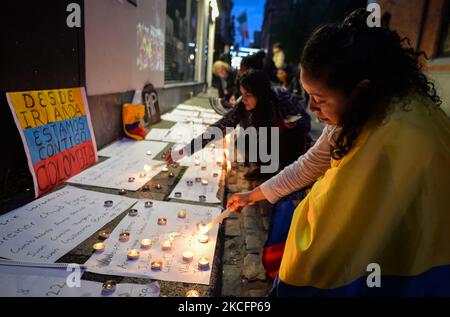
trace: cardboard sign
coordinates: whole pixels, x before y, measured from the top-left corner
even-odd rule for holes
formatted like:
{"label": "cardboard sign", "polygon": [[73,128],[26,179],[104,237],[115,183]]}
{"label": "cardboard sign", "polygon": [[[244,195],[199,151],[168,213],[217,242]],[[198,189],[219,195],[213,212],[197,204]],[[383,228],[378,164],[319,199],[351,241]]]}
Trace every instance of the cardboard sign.
{"label": "cardboard sign", "polygon": [[7,93],[7,99],[18,129],[20,133],[27,157],[30,170],[34,180],[35,196],[37,197],[64,183],[67,179],[93,165],[97,160],[97,148],[95,142],[88,105],[84,88],[61,89],[17,92]]}

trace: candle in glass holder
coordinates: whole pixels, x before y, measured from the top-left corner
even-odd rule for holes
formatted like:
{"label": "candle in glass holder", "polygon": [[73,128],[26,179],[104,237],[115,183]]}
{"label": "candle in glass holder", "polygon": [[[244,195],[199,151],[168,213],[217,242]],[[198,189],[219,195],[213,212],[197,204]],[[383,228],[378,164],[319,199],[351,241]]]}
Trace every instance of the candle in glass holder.
{"label": "candle in glass holder", "polygon": [[198,262],[198,266],[199,270],[205,271],[203,270],[209,270],[209,266],[210,266],[209,260],[205,257],[201,257],[203,258],[200,258]]}
{"label": "candle in glass holder", "polygon": [[200,195],[199,198],[200,203],[201,202],[205,202],[206,200],[206,196],[204,195]]}
{"label": "candle in glass holder", "polygon": [[145,153],[149,156],[152,155],[152,152],[150,150]]}
{"label": "candle in glass holder", "polygon": [[162,269],[163,263],[161,260],[155,260],[151,262],[151,269],[155,271],[160,271]]}
{"label": "candle in glass holder", "polygon": [[160,225],[166,225],[167,223],[167,218],[161,217],[162,218],[158,218],[157,224]]}
{"label": "candle in glass holder", "polygon": [[93,246],[93,250],[97,253],[100,253],[104,251],[105,249],[105,244],[101,242],[97,243],[96,242]]}
{"label": "candle in glass holder", "polygon": [[208,184],[208,180],[205,179],[204,178],[201,182],[203,186],[207,186]]}
{"label": "candle in glass holder", "polygon": [[173,162],[171,165],[172,168],[178,168],[179,164],[177,162]]}
{"label": "candle in glass holder", "polygon": [[144,204],[144,205],[146,208],[150,208],[153,207],[153,202],[151,201],[146,201]]}
{"label": "candle in glass holder", "polygon": [[160,183],[156,184],[155,188],[156,186],[156,190],[157,188],[159,190],[163,187],[159,184]]}
{"label": "candle in glass holder", "polygon": [[127,242],[129,240],[130,234],[129,232],[122,232],[121,234],[120,232],[119,239],[122,242]]}
{"label": "candle in glass holder", "polygon": [[148,175],[144,172],[141,172],[139,175],[140,178],[144,178]]}
{"label": "candle in glass holder", "polygon": [[181,198],[182,194],[181,192],[175,192],[174,194],[175,198]]}
{"label": "candle in glass holder", "polygon": [[186,292],[186,297],[200,297],[200,295],[198,291],[196,290],[190,290]]}
{"label": "candle in glass holder", "polygon": [[152,170],[152,166],[147,164],[145,164],[144,167],[144,171],[149,172]]}
{"label": "candle in glass holder", "polygon": [[183,251],[182,257],[184,262],[188,263],[192,261],[194,256],[193,252],[191,251],[185,251],[184,253]]}
{"label": "candle in glass holder", "polygon": [[119,191],[119,195],[125,195],[127,192],[127,190],[125,189],[120,189]]}
{"label": "candle in glass holder", "polygon": [[196,177],[195,179],[195,183],[196,182],[198,183],[202,181],[202,178],[200,177]]}
{"label": "candle in glass holder", "polygon": [[109,280],[105,282],[104,282],[102,286],[102,292],[107,293],[113,293],[116,289],[116,287],[117,283],[113,280]]}
{"label": "candle in glass holder", "polygon": [[162,168],[162,172],[168,172],[169,170],[167,166],[166,166]]}
{"label": "candle in glass holder", "polygon": [[135,181],[135,177],[129,177],[128,180],[128,182],[134,182]]}
{"label": "candle in glass holder", "polygon": [[184,210],[180,210],[178,213],[178,218],[182,219],[186,218],[187,214],[188,213]]}
{"label": "candle in glass holder", "polygon": [[204,244],[208,243],[209,239],[209,237],[208,236],[204,234],[200,234],[198,237],[198,241],[203,244]]}
{"label": "candle in glass holder", "polygon": [[143,249],[147,249],[151,248],[152,244],[152,240],[150,239],[144,239],[142,240],[141,241],[141,248]]}
{"label": "candle in glass holder", "polygon": [[200,161],[199,160],[195,160],[195,162],[194,160],[195,166],[199,166],[200,165]]}
{"label": "candle in glass holder", "polygon": [[142,188],[142,191],[146,192],[150,191],[150,187],[148,185],[144,185]]}
{"label": "candle in glass holder", "polygon": [[163,241],[161,244],[161,247],[163,251],[168,251],[172,249],[172,242],[168,240],[165,240],[167,241]]}
{"label": "candle in glass holder", "polygon": [[213,172],[213,177],[216,178],[219,176],[219,173],[215,172],[214,174]]}
{"label": "candle in glass holder", "polygon": [[133,217],[137,216],[138,212],[138,210],[136,209],[130,209],[128,213],[129,216]]}
{"label": "candle in glass holder", "polygon": [[106,230],[103,230],[99,232],[99,238],[104,240],[109,238],[110,236],[110,232]]}
{"label": "candle in glass holder", "polygon": [[113,201],[111,200],[107,200],[104,202],[104,206],[107,207],[112,207],[113,205]]}
{"label": "candle in glass holder", "polygon": [[172,172],[171,172],[168,174],[169,178],[172,178],[176,175]]}
{"label": "candle in glass holder", "polygon": [[138,259],[140,255],[140,251],[135,249],[132,249],[128,250],[127,254],[127,258],[130,260],[136,260]]}

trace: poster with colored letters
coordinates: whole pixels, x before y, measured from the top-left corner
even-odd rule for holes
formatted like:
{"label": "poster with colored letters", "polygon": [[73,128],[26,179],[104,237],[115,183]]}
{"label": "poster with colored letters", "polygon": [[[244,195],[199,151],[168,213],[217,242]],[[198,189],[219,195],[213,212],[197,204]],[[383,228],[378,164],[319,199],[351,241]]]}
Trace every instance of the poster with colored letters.
{"label": "poster with colored letters", "polygon": [[86,95],[84,88],[70,88],[66,89],[60,89],[33,91],[13,92],[7,93],[7,99],[18,129],[20,133],[27,157],[30,170],[33,178],[36,197],[40,196],[63,183],[68,179],[93,165],[97,160],[97,151]]}

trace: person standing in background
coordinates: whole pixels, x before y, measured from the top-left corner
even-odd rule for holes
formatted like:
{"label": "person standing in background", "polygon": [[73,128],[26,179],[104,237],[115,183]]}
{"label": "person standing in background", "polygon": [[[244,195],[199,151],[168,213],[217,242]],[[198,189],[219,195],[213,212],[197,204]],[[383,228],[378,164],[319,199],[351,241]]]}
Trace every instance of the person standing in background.
{"label": "person standing in background", "polygon": [[285,63],[285,55],[282,49],[282,47],[280,43],[275,43],[273,46],[273,60],[277,69],[279,69],[283,67]]}

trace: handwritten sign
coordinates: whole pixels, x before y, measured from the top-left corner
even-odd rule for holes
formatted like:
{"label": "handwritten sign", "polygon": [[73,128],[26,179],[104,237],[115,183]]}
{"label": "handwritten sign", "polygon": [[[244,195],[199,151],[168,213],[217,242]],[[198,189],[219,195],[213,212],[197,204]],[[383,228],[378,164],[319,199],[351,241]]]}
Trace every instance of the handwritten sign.
{"label": "handwritten sign", "polygon": [[70,274],[73,272],[64,269],[34,268],[24,267],[6,266],[0,265],[0,296],[3,297],[107,297],[159,297],[160,292],[160,288],[157,282],[142,285],[136,284],[117,284],[115,291],[110,293],[101,292],[103,283],[84,280],[80,280],[79,288],[71,284],[67,285],[67,279],[72,282]]}
{"label": "handwritten sign", "polygon": [[7,99],[18,129],[20,133],[27,157],[30,170],[34,180],[35,196],[37,197],[64,183],[67,179],[94,164],[97,160],[96,146],[87,102],[84,88],[63,89],[6,93]]}
{"label": "handwritten sign", "polygon": [[[136,200],[130,199],[125,197],[78,189],[70,186],[66,186],[58,191],[51,193],[28,204],[12,211],[0,217],[0,257],[14,260],[41,263],[53,263],[71,250],[94,233],[134,204]],[[106,200],[113,200],[113,207],[107,207],[103,205]]]}
{"label": "handwritten sign", "polygon": [[[124,189],[134,191],[138,190],[162,170],[164,166],[153,167],[150,171],[145,171],[143,166],[163,163],[160,161],[147,160],[145,156],[117,156],[108,159],[92,167],[73,177],[67,181],[68,183],[93,186],[116,189]],[[133,181],[129,182],[131,177]]]}
{"label": "handwritten sign", "polygon": [[181,123],[179,122],[173,126],[168,134],[164,139],[164,141],[169,142],[179,143],[186,144],[190,142],[194,138],[200,135],[206,131],[206,126],[201,124],[195,124]]}
{"label": "handwritten sign", "polygon": [[127,138],[123,138],[115,142],[98,152],[98,155],[102,156],[111,157],[122,156],[120,157],[129,156],[145,157],[148,159],[152,159],[160,153],[167,145],[167,143],[161,142],[150,141],[148,142],[132,140]]}
{"label": "handwritten sign", "polygon": [[[212,228],[208,235],[209,241],[201,244],[198,240],[197,224],[209,222],[221,212],[219,208],[207,207],[158,201],[153,201],[153,207],[145,208],[145,200],[140,200],[134,207],[139,211],[136,217],[127,216],[123,219],[105,242],[106,248],[102,254],[95,254],[84,264],[88,266],[88,271],[100,274],[139,277],[146,277],[159,280],[204,284],[209,284],[211,269],[200,270],[198,266],[198,260],[203,257],[208,258],[212,268],[217,237],[218,226]],[[140,253],[139,260],[128,260],[127,253],[131,249],[139,249]],[[141,239],[152,239],[152,246],[148,249],[141,249]],[[190,251],[194,254],[191,262],[184,262],[182,255],[184,251]],[[156,260],[162,260],[162,269],[156,271],[151,269],[151,263]],[[129,232],[130,236],[127,242],[119,241],[119,234],[125,231]],[[162,250],[162,243],[168,240],[174,244],[170,250]],[[163,216],[168,222],[164,225],[158,225],[158,220]],[[180,210],[186,211],[186,218],[179,218],[178,214]]]}

